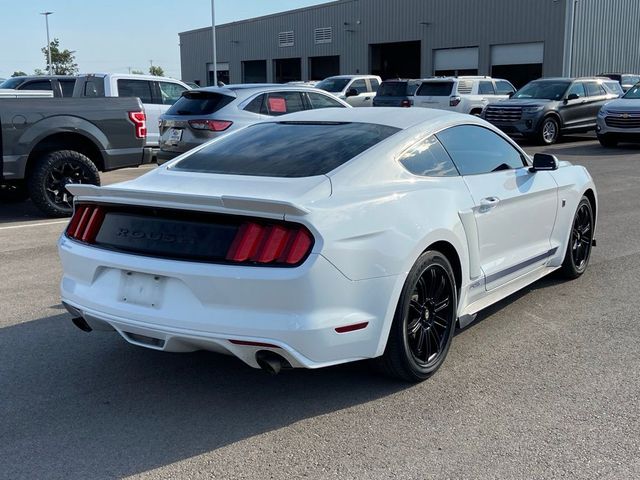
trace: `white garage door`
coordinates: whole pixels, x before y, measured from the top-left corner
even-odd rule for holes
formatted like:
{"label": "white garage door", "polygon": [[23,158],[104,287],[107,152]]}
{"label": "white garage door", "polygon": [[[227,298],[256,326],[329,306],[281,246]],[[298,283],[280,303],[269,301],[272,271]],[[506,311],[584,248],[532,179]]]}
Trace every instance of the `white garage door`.
{"label": "white garage door", "polygon": [[468,48],[443,49],[434,50],[434,71],[447,71],[470,70],[478,70],[478,60],[479,56],[477,47],[472,47]]}
{"label": "white garage door", "polygon": [[512,65],[535,64],[543,64],[544,42],[538,42],[536,43],[509,44],[503,45],[495,45],[491,47],[491,61],[492,65]]}

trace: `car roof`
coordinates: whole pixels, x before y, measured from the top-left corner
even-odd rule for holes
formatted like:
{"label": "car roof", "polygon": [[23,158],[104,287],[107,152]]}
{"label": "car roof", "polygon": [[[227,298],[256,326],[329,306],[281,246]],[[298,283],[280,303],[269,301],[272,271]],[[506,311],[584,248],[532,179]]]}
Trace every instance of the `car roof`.
{"label": "car roof", "polygon": [[306,85],[272,84],[234,84],[230,85],[226,85],[223,87],[216,87],[212,86],[208,87],[203,87],[191,90],[191,92],[203,91],[210,92],[214,92],[229,96],[240,97],[245,97],[258,92],[267,91],[304,91],[327,93],[314,87]]}
{"label": "car roof", "polygon": [[363,78],[377,78],[379,77],[375,75],[363,74],[357,74],[355,75],[339,75],[328,77],[324,80],[331,79],[344,79]]}
{"label": "car roof", "polygon": [[467,120],[469,116],[449,111],[424,108],[349,108],[324,108],[326,109],[307,110],[278,117],[272,121],[279,122],[325,122],[366,123],[389,126],[401,129],[407,129],[425,122]]}
{"label": "car roof", "polygon": [[112,77],[126,79],[154,80],[159,80],[175,82],[184,83],[183,81],[178,79],[164,76],[158,76],[143,74],[115,73],[94,72],[90,73],[83,73],[76,76],[79,77]]}
{"label": "car roof", "polygon": [[27,75],[25,76],[10,77],[13,78],[18,78],[23,80],[44,79],[74,79],[78,78],[74,75]]}

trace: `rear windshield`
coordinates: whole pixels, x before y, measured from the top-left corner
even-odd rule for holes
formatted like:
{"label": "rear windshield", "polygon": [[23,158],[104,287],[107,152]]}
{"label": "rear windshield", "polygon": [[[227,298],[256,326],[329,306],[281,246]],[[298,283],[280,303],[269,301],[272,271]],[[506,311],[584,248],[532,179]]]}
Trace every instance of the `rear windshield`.
{"label": "rear windshield", "polygon": [[306,177],[326,174],[400,130],[393,127],[362,123],[329,123],[281,122],[257,124],[222,138],[195,152],[176,164],[174,168],[181,170],[220,174],[274,177]]}
{"label": "rear windshield", "polygon": [[233,97],[227,95],[223,95],[215,92],[196,91],[185,92],[166,112],[167,115],[206,115],[214,113],[233,101]]}
{"label": "rear windshield", "polygon": [[425,82],[421,85],[417,91],[416,95],[421,96],[450,96],[452,92],[453,82],[445,81],[447,82]]}
{"label": "rear windshield", "polygon": [[380,86],[377,91],[377,96],[394,97],[403,97],[407,96],[407,92],[408,82],[383,82]]}

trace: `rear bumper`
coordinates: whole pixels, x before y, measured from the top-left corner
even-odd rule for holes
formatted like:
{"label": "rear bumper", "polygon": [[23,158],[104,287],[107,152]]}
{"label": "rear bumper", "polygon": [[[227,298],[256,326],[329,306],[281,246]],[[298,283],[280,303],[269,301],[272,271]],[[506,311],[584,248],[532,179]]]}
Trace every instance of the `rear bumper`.
{"label": "rear bumper", "polygon": [[[255,354],[259,350],[273,350],[283,356],[295,367],[316,368],[376,356],[392,296],[398,277],[394,276],[361,281],[350,281],[320,254],[312,254],[302,266],[294,268],[265,268],[207,264],[147,258],[112,252],[82,245],[63,236],[58,244],[64,272],[61,284],[61,296],[64,303],[77,310],[94,329],[114,329],[129,343],[158,350],[180,352],[205,349],[234,355],[256,368]],[[128,272],[142,273],[157,278],[159,293],[155,301],[146,303],[127,293],[124,279]],[[366,323],[366,328],[346,333],[336,333],[336,327]],[[234,344],[230,340],[271,344],[276,347],[264,347]]]}

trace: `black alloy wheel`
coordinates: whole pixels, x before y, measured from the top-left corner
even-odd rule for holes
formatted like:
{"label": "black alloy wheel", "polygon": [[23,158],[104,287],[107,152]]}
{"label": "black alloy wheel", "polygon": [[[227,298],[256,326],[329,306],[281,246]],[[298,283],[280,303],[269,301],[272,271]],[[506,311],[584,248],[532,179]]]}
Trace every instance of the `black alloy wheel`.
{"label": "black alloy wheel", "polygon": [[423,381],[433,375],[442,364],[447,354],[454,334],[457,317],[457,292],[455,279],[451,265],[444,255],[436,251],[427,251],[421,255],[409,274],[405,283],[390,332],[385,352],[379,362],[387,374],[411,382]]}
{"label": "black alloy wheel", "polygon": [[587,267],[589,262],[593,243],[594,225],[594,219],[592,206],[588,198],[583,197],[577,208],[574,219],[565,257],[562,268],[564,275],[569,278],[576,278],[583,274]]}

